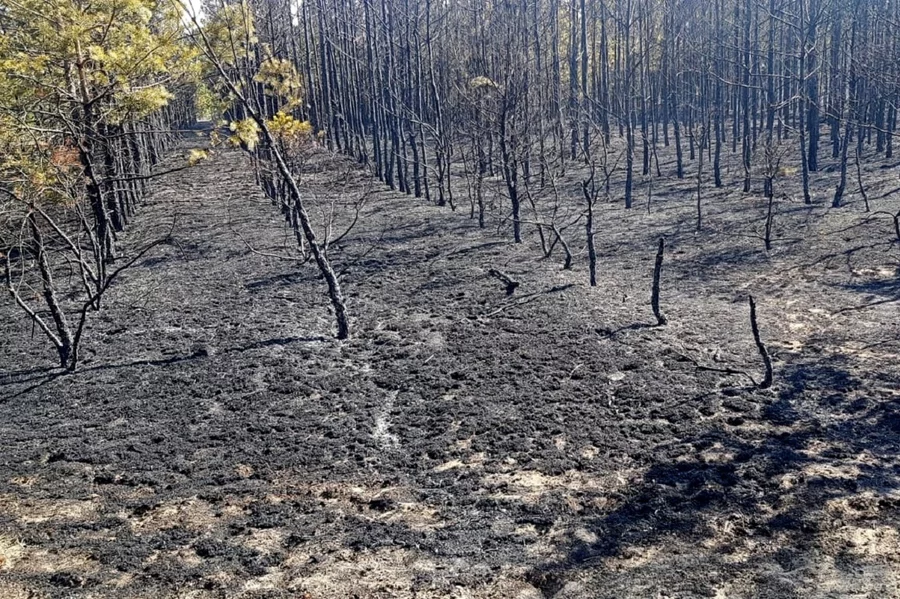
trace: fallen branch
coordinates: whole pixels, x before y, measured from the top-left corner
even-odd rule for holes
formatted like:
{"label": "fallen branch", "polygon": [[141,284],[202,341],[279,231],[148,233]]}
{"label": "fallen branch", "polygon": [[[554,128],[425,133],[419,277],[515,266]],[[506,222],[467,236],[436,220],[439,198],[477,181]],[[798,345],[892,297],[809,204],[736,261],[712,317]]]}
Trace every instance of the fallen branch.
{"label": "fallen branch", "polygon": [[129,175],[115,178],[107,179],[108,182],[115,183],[132,182],[149,180],[164,176],[192,168],[195,165],[191,164],[187,164],[187,165],[176,167],[163,171],[142,175]]}
{"label": "fallen branch", "polygon": [[693,364],[696,370],[701,371],[722,373],[732,375],[739,375],[747,377],[754,386],[759,386],[754,377],[745,371],[729,368],[720,368],[703,365],[697,360],[688,355],[676,352],[674,354]]}
{"label": "fallen branch", "polygon": [[843,308],[831,313],[832,316],[850,312],[857,311],[876,306],[890,303],[900,301],[900,296],[895,298],[890,298],[876,301],[860,305]]}
{"label": "fallen branch", "polygon": [[488,272],[489,275],[499,280],[506,285],[506,295],[511,296],[520,285],[520,283],[514,280],[504,273],[498,270],[492,268]]}
{"label": "fallen branch", "polygon": [[510,308],[527,304],[538,299],[543,295],[564,291],[573,287],[575,285],[571,284],[559,285],[545,291],[537,292],[523,296],[519,299],[505,304],[489,313],[483,314],[484,317],[492,317]]}

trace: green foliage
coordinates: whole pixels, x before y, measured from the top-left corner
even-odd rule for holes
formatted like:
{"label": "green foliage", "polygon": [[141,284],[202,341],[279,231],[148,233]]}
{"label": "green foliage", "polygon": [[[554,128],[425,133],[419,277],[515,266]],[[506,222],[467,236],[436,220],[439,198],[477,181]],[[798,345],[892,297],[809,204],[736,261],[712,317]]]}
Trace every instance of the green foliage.
{"label": "green foliage", "polygon": [[286,108],[290,109],[302,104],[302,89],[300,76],[292,62],[286,59],[281,59],[270,57],[263,61],[255,78],[257,82],[263,83],[266,87],[266,93],[285,101]]}
{"label": "green foliage", "polygon": [[188,154],[187,161],[189,166],[194,166],[205,160],[209,158],[209,151],[200,149],[191,149]]}
{"label": "green foliage", "polygon": [[276,115],[267,121],[267,126],[272,134],[284,140],[297,140],[310,137],[313,131],[313,127],[309,121],[300,121],[280,110]]}
{"label": "green foliage", "polygon": [[[77,200],[79,188],[71,176],[83,166],[78,153],[89,156],[101,127],[139,121],[163,109],[173,97],[172,88],[197,77],[197,52],[184,42],[180,13],[170,0],[97,0],[88,3],[75,0],[0,0],[0,141],[5,151],[0,156],[0,186],[36,200],[57,199],[65,195]],[[66,155],[64,169],[56,159]]]}
{"label": "green foliage", "polygon": [[[223,114],[235,101],[230,87],[222,82],[220,68],[224,71],[230,82],[245,98],[255,95],[255,84],[262,83],[265,95],[278,100],[278,113],[269,124],[275,126],[279,135],[293,137],[301,133],[307,134],[299,124],[285,120],[287,114],[303,103],[303,81],[292,61],[274,56],[268,44],[258,44],[252,9],[246,2],[223,5],[211,14],[202,25],[199,37],[209,60],[205,64],[204,84],[199,87],[197,96],[198,108],[205,118],[214,118]],[[258,141],[258,131],[255,124],[248,121],[237,121],[229,124],[234,135],[230,139],[232,143],[243,144],[252,149]],[[266,57],[261,60],[257,58],[261,55]]]}
{"label": "green foliage", "polygon": [[233,121],[230,125],[230,129],[234,134],[229,138],[229,142],[236,146],[241,145],[245,146],[249,151],[253,151],[258,143],[260,130],[258,124],[252,119],[243,119],[245,120]]}
{"label": "green foliage", "polygon": [[251,7],[245,0],[238,3],[223,5],[216,11],[209,15],[203,27],[203,32],[210,49],[223,64],[230,66],[236,66],[250,55],[250,50],[257,42],[256,31]]}
{"label": "green foliage", "polygon": [[202,82],[196,86],[195,97],[195,107],[199,118],[203,120],[215,121],[219,117],[226,111],[230,104],[226,96],[217,93],[212,90],[208,84]]}
{"label": "green foliage", "polygon": [[485,76],[477,76],[470,80],[469,86],[474,89],[498,89],[498,85],[494,81],[489,78]]}

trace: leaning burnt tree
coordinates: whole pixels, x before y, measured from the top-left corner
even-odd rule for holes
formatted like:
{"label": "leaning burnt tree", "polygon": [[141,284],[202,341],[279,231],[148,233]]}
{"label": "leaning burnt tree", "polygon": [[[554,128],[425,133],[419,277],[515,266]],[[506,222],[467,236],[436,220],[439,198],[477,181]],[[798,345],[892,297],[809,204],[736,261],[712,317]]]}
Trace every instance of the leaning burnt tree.
{"label": "leaning burnt tree", "polygon": [[312,126],[294,115],[300,103],[301,80],[294,63],[267,53],[271,49],[259,46],[254,15],[250,6],[243,4],[223,5],[202,25],[186,5],[181,7],[193,22],[190,37],[206,59],[210,84],[222,86],[226,99],[233,101],[246,118],[231,122],[232,142],[253,154],[254,160],[265,164],[269,178],[260,177],[263,189],[280,203],[301,244],[305,242],[327,286],[329,298],[334,311],[337,338],[343,340],[350,337],[350,325],[345,300],[338,277],[327,255],[327,243],[321,240],[314,228],[298,183],[297,162],[291,159],[290,151],[312,134]]}

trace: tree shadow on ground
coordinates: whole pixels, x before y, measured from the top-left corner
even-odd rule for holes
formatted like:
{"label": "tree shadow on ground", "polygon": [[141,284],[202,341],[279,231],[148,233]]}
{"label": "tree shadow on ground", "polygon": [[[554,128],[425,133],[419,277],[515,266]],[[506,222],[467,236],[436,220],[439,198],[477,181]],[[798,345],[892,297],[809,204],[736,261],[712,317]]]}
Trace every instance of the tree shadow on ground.
{"label": "tree shadow on ground", "polygon": [[[873,513],[862,516],[868,526],[877,521],[895,521],[899,506],[900,472],[884,466],[878,459],[896,454],[896,435],[900,428],[900,396],[886,395],[884,401],[847,402],[849,391],[861,388],[861,382],[847,371],[847,358],[837,357],[816,365],[794,367],[781,374],[785,384],[774,400],[748,396],[747,403],[757,405],[756,415],[739,419],[737,428],[713,427],[682,441],[690,450],[683,456],[654,463],[611,511],[586,518],[581,523],[592,533],[590,541],[570,536],[562,558],[544,563],[531,571],[529,577],[548,597],[605,560],[621,558],[624,551],[678,541],[695,545],[715,537],[714,524],[722,518],[736,518],[740,523],[739,535],[768,539],[775,553],[788,551],[798,559],[808,559],[837,527],[832,507],[842,500],[862,511],[874,502]],[[814,387],[824,391],[816,396],[823,405],[822,418],[815,417],[816,406],[797,406],[807,389]],[[841,405],[835,405],[837,398],[845,398]]]}
{"label": "tree shadow on ground", "polygon": [[261,293],[268,292],[271,288],[284,287],[293,287],[307,281],[317,278],[312,272],[305,269],[301,269],[286,273],[282,273],[254,281],[250,281],[243,286],[251,293]]}
{"label": "tree shadow on ground", "polygon": [[840,285],[841,288],[869,296],[874,299],[875,296],[886,296],[884,300],[876,302],[869,302],[857,308],[880,304],[895,301],[900,301],[900,271],[893,278],[882,278]]}
{"label": "tree shadow on ground", "polygon": [[[832,394],[845,394],[863,387],[863,382],[850,372],[851,362],[850,357],[840,354],[818,356],[815,363],[805,363],[785,364],[778,373],[780,384],[777,401],[765,408],[774,416],[778,414],[777,418],[783,418],[781,411],[783,406],[787,406],[790,402],[801,399],[808,392],[821,390],[826,397]],[[793,420],[784,423],[790,424]]]}
{"label": "tree shadow on ground", "polygon": [[[134,369],[146,366],[163,367],[192,362],[208,358],[215,354],[215,350],[199,347],[190,353],[155,359],[146,359],[90,365],[83,365],[74,372],[70,372],[49,366],[30,369],[23,369],[7,373],[0,378],[0,401],[8,401],[25,395],[40,388],[49,383],[68,376],[75,377],[109,371]],[[309,336],[307,337],[279,337],[257,341],[241,345],[221,348],[221,354],[240,353],[279,346],[283,347],[294,344],[324,343],[329,340],[323,336]],[[10,389],[10,395],[3,396],[3,389]]]}

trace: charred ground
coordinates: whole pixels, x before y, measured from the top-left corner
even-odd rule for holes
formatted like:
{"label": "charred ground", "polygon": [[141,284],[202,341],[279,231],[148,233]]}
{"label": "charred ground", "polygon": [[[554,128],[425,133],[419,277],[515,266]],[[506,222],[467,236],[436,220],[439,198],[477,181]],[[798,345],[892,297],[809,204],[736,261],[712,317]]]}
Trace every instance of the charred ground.
{"label": "charred ground", "polygon": [[[371,195],[356,229],[331,252],[349,297],[355,336],[348,343],[333,340],[322,284],[310,266],[260,255],[289,253],[291,240],[275,210],[256,189],[246,158],[235,151],[162,179],[140,216],[133,248],[173,228],[175,242],[137,264],[110,293],[106,312],[93,320],[81,371],[67,376],[46,368],[53,356],[31,341],[31,326],[4,304],[0,388],[0,594],[4,597],[686,597],[899,596],[900,355],[900,252],[889,218],[864,215],[858,200],[831,211],[824,177],[815,206],[779,201],[774,249],[765,253],[759,231],[766,212],[765,199],[732,191],[706,192],[704,229],[695,233],[691,180],[656,182],[650,212],[613,203],[598,206],[599,287],[588,288],[580,225],[569,230],[576,267],[562,271],[560,254],[543,260],[532,232],[524,245],[511,244],[503,221],[483,230],[463,215],[382,190]],[[302,183],[319,215],[352,203],[369,184],[367,174],[321,154]],[[746,296],[758,299],[762,332],[775,360],[775,387],[758,391],[747,376],[703,369],[742,370],[758,381],[762,370],[750,331]],[[658,237],[668,240],[662,303],[670,325],[655,327],[648,296]],[[873,209],[897,211],[894,172],[872,163],[867,172]],[[497,267],[522,284],[509,299],[490,270]],[[559,187],[578,202],[576,175]]]}

